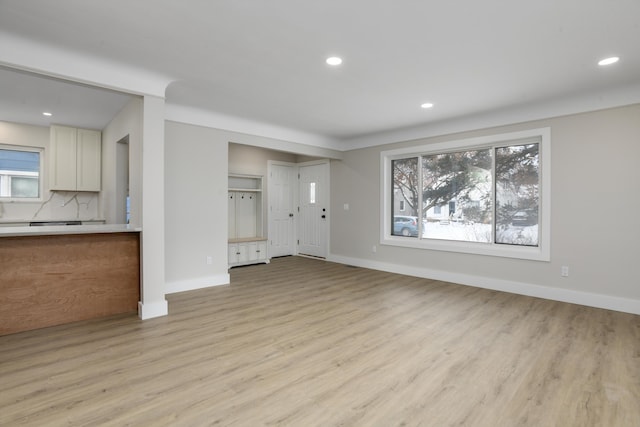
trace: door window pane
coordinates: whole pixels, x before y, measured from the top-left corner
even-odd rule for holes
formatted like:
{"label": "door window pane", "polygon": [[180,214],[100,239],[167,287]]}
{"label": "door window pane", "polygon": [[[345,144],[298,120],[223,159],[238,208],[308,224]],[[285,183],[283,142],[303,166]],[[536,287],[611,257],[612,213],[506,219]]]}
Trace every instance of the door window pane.
{"label": "door window pane", "polygon": [[309,185],[309,203],[311,204],[315,204],[316,202],[316,184],[315,182],[311,182]]}

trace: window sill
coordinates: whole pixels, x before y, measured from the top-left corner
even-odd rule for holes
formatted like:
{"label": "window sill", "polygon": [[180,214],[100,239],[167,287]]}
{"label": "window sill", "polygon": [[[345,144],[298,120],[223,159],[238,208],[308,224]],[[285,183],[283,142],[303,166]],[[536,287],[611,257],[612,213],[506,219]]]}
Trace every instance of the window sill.
{"label": "window sill", "polygon": [[546,250],[542,247],[529,247],[510,245],[442,240],[430,239],[420,239],[413,237],[386,236],[380,239],[380,244],[384,245],[416,249],[442,251],[449,252],[519,259],[550,262],[550,251]]}

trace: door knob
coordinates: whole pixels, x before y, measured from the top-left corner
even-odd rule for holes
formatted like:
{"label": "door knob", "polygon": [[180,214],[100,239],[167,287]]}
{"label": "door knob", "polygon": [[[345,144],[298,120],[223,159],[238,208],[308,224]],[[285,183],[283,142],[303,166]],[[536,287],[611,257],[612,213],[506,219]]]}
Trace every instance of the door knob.
{"label": "door knob", "polygon": [[289,213],[289,217],[293,217],[295,215],[293,213]]}

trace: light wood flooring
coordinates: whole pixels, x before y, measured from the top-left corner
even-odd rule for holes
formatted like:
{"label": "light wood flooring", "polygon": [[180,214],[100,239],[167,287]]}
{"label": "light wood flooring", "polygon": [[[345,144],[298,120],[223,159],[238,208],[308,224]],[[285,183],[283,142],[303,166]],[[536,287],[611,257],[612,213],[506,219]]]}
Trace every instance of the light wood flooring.
{"label": "light wood flooring", "polygon": [[266,426],[640,426],[640,316],[632,315],[352,267],[311,259],[291,257],[274,259],[271,264],[231,269],[232,285],[169,295],[170,316],[140,322],[133,313],[0,337],[0,426]]}

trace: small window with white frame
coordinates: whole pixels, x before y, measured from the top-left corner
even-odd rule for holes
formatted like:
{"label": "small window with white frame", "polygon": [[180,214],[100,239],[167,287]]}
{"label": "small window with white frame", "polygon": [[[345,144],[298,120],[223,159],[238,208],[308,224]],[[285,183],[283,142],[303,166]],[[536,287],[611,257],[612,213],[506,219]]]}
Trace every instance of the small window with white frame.
{"label": "small window with white frame", "polygon": [[[381,153],[382,183],[381,244],[538,260],[549,260],[550,178],[550,129],[544,128],[498,135],[385,151]],[[400,207],[407,203],[403,218],[411,219],[411,226],[400,226],[398,222]]]}
{"label": "small window with white frame", "polygon": [[42,191],[41,173],[42,153],[42,148],[37,148],[7,145],[0,144],[0,201],[41,201]]}

